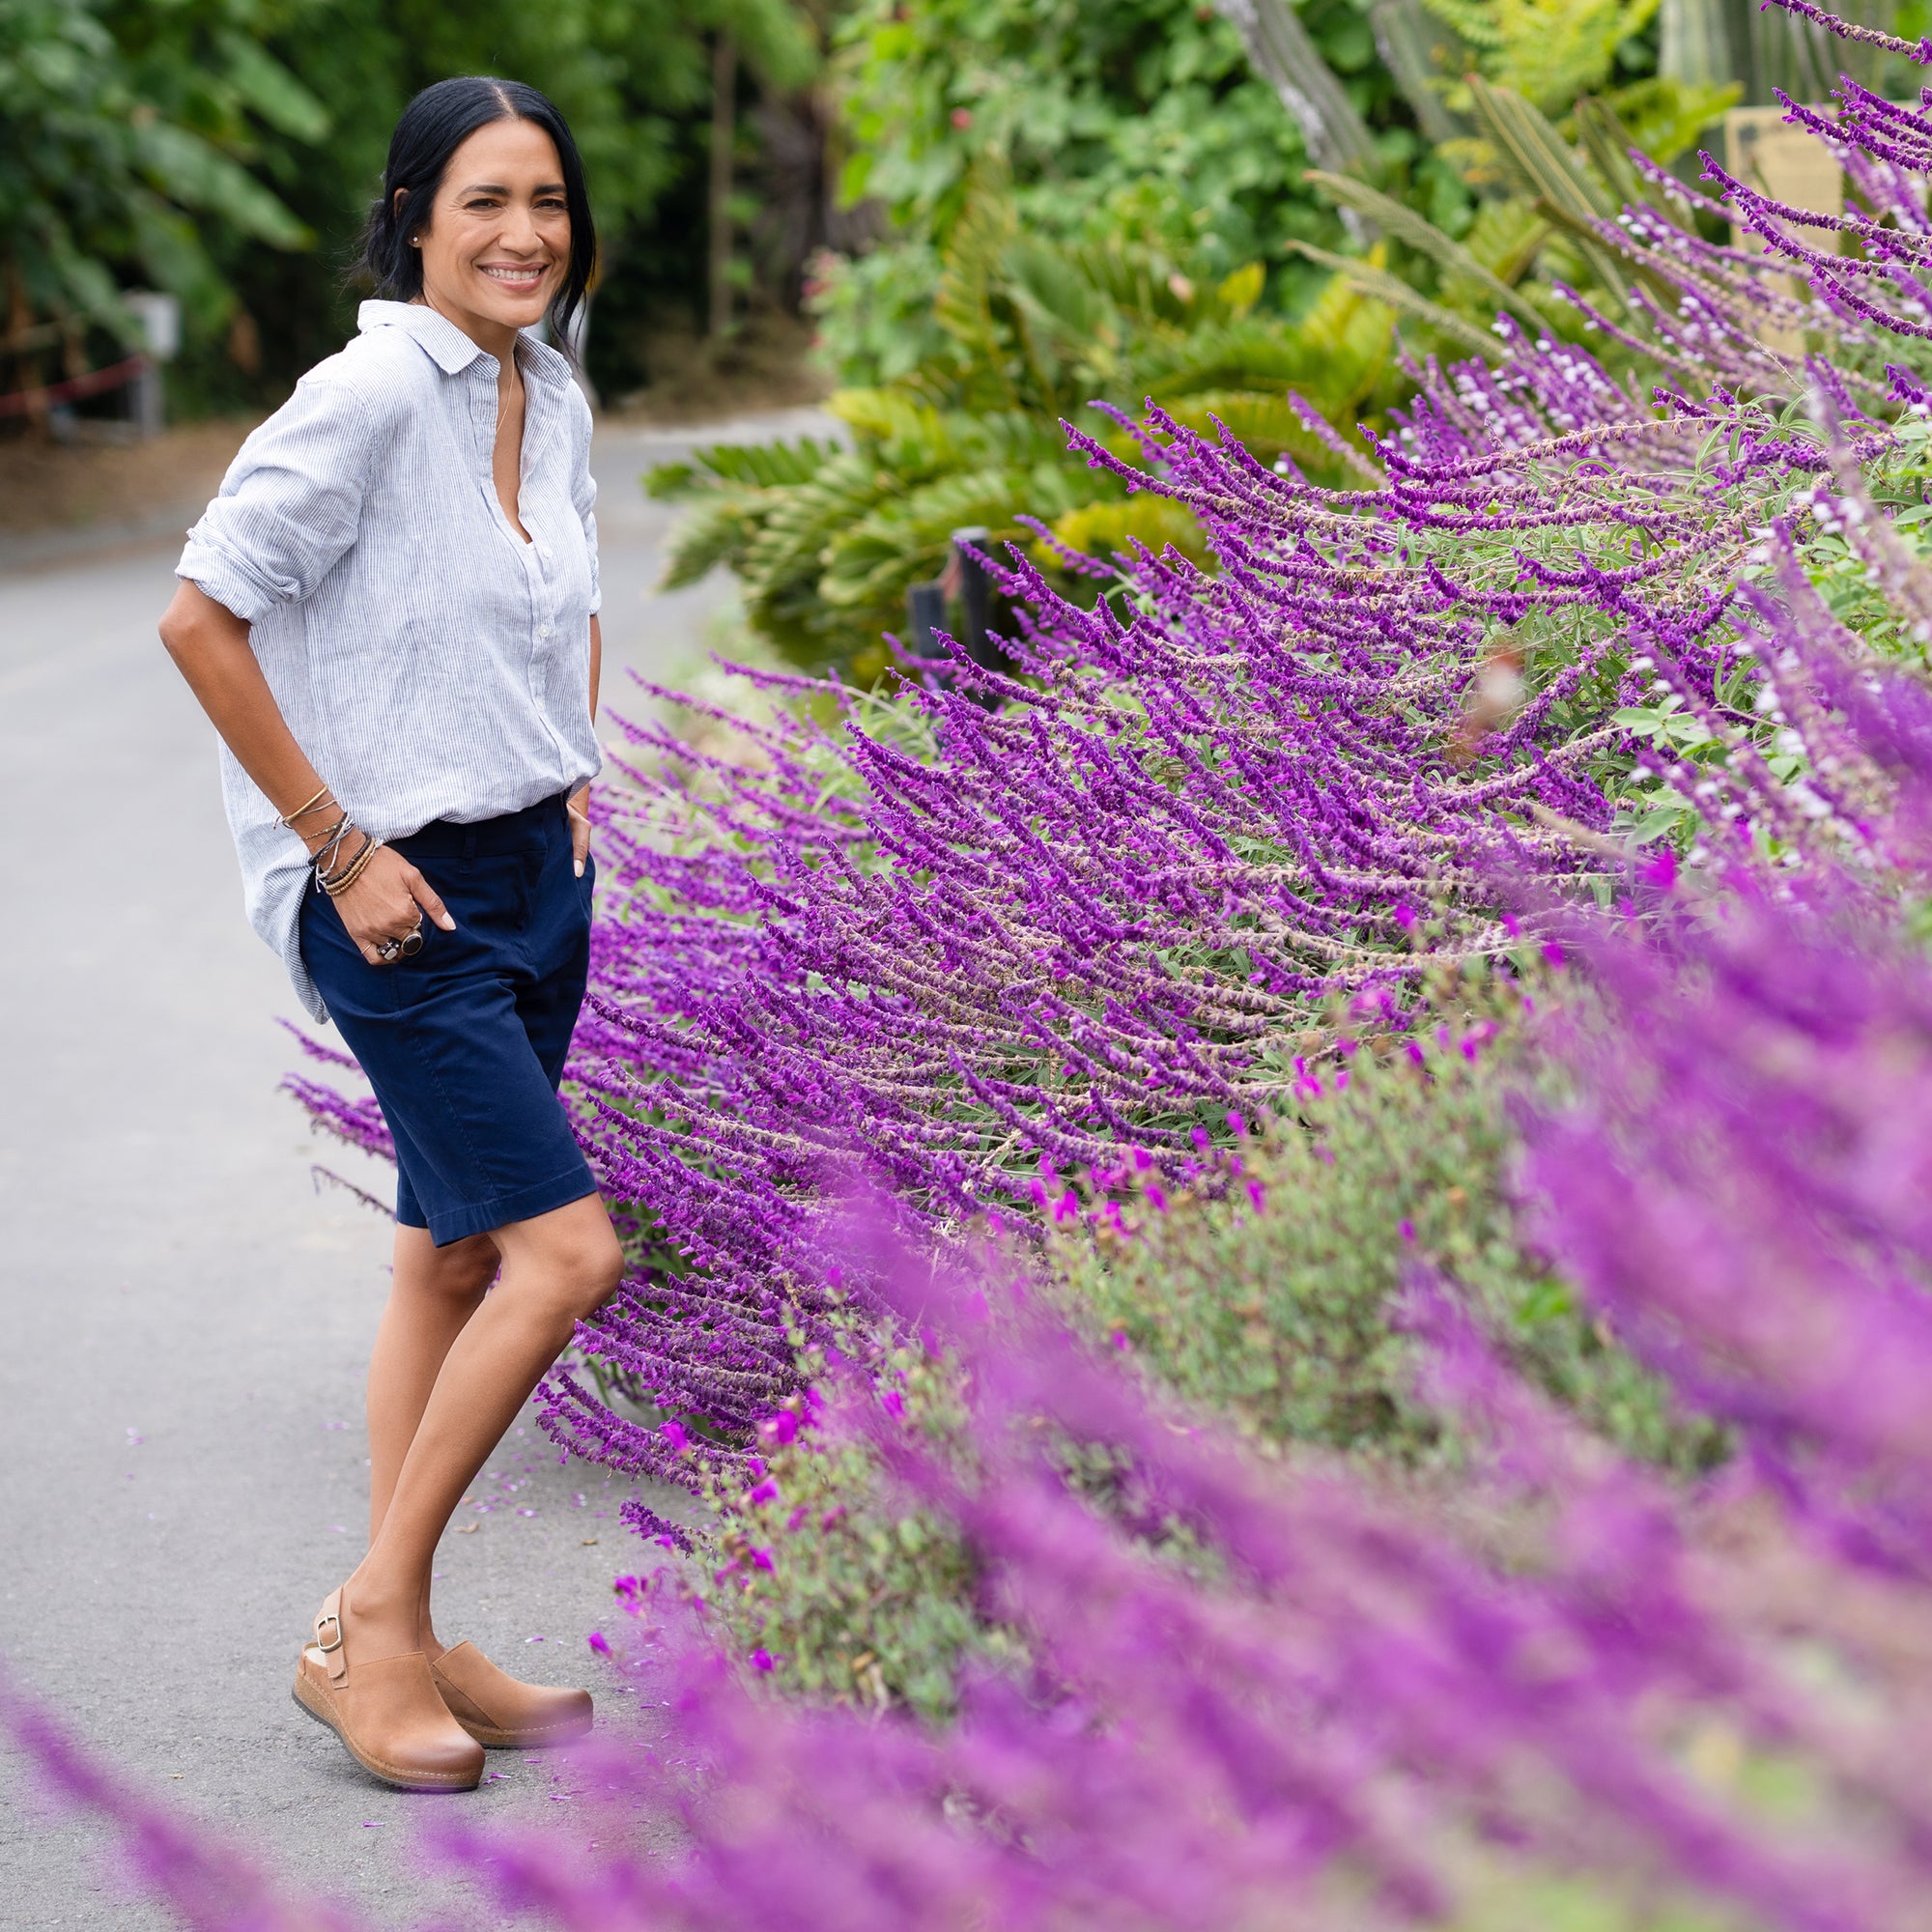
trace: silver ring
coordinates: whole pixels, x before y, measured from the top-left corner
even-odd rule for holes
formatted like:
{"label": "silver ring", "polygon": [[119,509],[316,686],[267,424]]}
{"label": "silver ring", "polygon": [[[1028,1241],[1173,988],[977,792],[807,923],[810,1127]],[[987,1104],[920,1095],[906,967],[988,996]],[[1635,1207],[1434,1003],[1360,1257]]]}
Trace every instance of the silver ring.
{"label": "silver ring", "polygon": [[417,925],[397,944],[397,956],[402,959],[410,959],[421,951],[424,941],[420,921]]}
{"label": "silver ring", "polygon": [[384,964],[393,964],[402,954],[402,943],[393,938],[386,938],[377,946],[379,959]]}

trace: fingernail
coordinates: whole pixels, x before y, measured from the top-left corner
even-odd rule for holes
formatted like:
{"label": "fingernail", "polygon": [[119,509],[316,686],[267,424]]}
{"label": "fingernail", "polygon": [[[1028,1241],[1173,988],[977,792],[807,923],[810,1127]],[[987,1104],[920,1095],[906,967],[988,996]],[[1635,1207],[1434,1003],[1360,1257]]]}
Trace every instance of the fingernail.
{"label": "fingernail", "polygon": [[453,931],[455,927],[455,923],[452,916],[444,913],[439,921],[440,927],[446,931]]}
{"label": "fingernail", "polygon": [[575,875],[580,878],[583,875],[584,867],[582,861],[576,861],[574,865]]}

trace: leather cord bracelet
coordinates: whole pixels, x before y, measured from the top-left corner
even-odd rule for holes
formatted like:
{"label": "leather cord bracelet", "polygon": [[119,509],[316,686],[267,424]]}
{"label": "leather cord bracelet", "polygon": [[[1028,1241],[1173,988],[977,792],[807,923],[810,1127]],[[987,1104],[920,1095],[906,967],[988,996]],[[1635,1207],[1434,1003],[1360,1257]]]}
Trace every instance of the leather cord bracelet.
{"label": "leather cord bracelet", "polygon": [[320,872],[327,870],[333,862],[336,849],[354,824],[346,811],[321,835],[318,844],[312,849],[309,859],[310,867]]}
{"label": "leather cord bracelet", "polygon": [[348,890],[362,873],[383,842],[364,833],[364,843],[346,867],[329,873],[318,872],[318,880],[326,894],[332,898],[340,895]]}

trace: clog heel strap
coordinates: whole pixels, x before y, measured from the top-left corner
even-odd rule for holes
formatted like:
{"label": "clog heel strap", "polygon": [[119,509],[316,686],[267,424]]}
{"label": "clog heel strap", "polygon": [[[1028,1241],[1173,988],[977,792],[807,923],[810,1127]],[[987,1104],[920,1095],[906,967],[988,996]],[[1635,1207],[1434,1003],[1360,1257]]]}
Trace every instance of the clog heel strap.
{"label": "clog heel strap", "polygon": [[480,1782],[484,1760],[482,1747],[449,1715],[422,1650],[352,1662],[339,1588],[329,1595],[315,1622],[315,1641],[298,1656],[294,1695],[304,1710],[333,1730],[349,1753],[371,1775],[395,1787],[418,1791],[470,1790]]}
{"label": "clog heel strap", "polygon": [[347,1655],[341,1617],[341,1591],[339,1587],[328,1594],[315,1620],[315,1647],[323,1656],[331,1688],[339,1691],[347,1683],[348,1671]]}

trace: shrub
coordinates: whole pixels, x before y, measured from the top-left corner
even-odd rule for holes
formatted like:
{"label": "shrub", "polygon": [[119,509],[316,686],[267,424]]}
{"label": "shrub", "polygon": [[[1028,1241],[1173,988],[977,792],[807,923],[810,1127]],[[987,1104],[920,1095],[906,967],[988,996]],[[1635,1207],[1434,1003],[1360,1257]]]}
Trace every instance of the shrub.
{"label": "shrub", "polygon": [[[1780,684],[1779,652],[1852,616],[1876,643],[1917,651],[1916,526],[1888,520],[1926,487],[1921,381],[1845,310],[1880,315],[1884,275],[1819,268],[1830,299],[1795,309],[1772,271],[1634,212],[1620,242],[1681,299],[1654,313],[1648,354],[1718,384],[1708,403],[1663,388],[1654,414],[1583,353],[1501,326],[1508,362],[1434,371],[1377,455],[1388,487],[1341,493],[1268,469],[1157,413],[1138,435],[1138,468],[1094,438],[1075,444],[1125,488],[1186,507],[1211,535],[1220,574],[1142,551],[1104,566],[1107,596],[1091,611],[1059,595],[1023,555],[1009,561],[1015,675],[952,665],[894,696],[763,674],[752,681],[791,705],[761,725],[705,715],[702,750],[655,725],[634,733],[638,805],[608,812],[594,989],[571,1076],[599,1179],[638,1220],[639,1269],[580,1342],[620,1402],[565,1369],[545,1392],[545,1422],[562,1442],[623,1469],[736,1480],[753,1425],[802,1385],[792,1339],[830,1336],[810,1264],[826,1179],[869,1167],[943,1246],[978,1218],[1030,1221],[1041,1156],[1063,1174],[1107,1170],[1139,1146],[1170,1182],[1235,1110],[1261,1120],[1333,1056],[1335,1002],[1368,997],[1383,1030],[1430,1030],[1427,988],[1449,966],[1491,975],[1570,899],[1612,900],[1627,841],[1662,843],[1701,872],[1743,828],[1750,865],[1806,864],[1820,822],[1856,838],[1822,698]],[[1575,1337],[1537,1373],[1658,1453],[1677,1456],[1611,1360],[1599,1386],[1586,1335],[1565,1322],[1527,1332]],[[1364,1379],[1333,1414],[1399,1416],[1365,1300],[1388,1265],[1367,1252],[1331,1347]],[[1837,358],[1812,361],[1818,421],[1781,392],[1789,373],[1753,331],[1798,320]],[[1881,266],[1896,230],[1864,213],[1853,225]],[[1844,136],[1889,122],[1853,96]],[[666,1419],[707,1446],[696,1463],[668,1444]],[[1740,208],[1795,246],[1760,199]]]}
{"label": "shrub", "polygon": [[[708,1494],[722,1520],[707,1581],[688,1589],[715,1628],[783,1693],[882,1708],[903,1706],[928,1721],[954,1715],[962,1662],[968,1656],[986,1663],[1014,1659],[1023,1649],[1015,1634],[986,1616],[979,1600],[980,1568],[954,1521],[892,1484],[864,1436],[827,1428],[816,1393],[794,1399],[760,1427],[760,1457],[748,1484],[736,1492],[713,1479]],[[943,1454],[958,1445],[966,1419],[953,1365],[910,1349],[888,1351],[881,1374],[894,1411]],[[831,1372],[820,1354],[803,1364],[816,1385]]]}
{"label": "shrub", "polygon": [[[803,668],[873,683],[893,663],[881,634],[904,630],[907,587],[941,576],[960,527],[981,527],[994,547],[1028,537],[1021,518],[1044,519],[1064,542],[1138,539],[1206,557],[1202,528],[1184,507],[1141,496],[1068,457],[1060,419],[1083,415],[1095,394],[1149,395],[1203,430],[1212,415],[1230,424],[1264,461],[1288,453],[1330,481],[1349,472],[1326,423],[1351,422],[1391,372],[1389,310],[1339,287],[1295,327],[1257,310],[1264,273],[1258,261],[1211,274],[1198,253],[1116,235],[1081,247],[1060,247],[1022,228],[1004,181],[981,183],[942,254],[926,325],[936,340],[889,385],[839,390],[828,405],[852,433],[849,447],[808,439],[764,446],[716,445],[646,477],[653,494],[691,501],[667,553],[667,586],[693,582],[723,561],[740,577],[753,628]],[[1312,429],[1289,390],[1304,390],[1319,412]],[[1057,556],[1042,543],[1035,558],[1058,576]]]}
{"label": "shrub", "polygon": [[1170,1191],[1127,1160],[1093,1179],[1093,1203],[1077,1213],[1048,1215],[1050,1265],[1091,1337],[1130,1351],[1149,1373],[1194,1406],[1226,1417],[1264,1444],[1310,1443],[1414,1463],[1460,1452],[1460,1437],[1418,1391],[1415,1345],[1395,1317],[1402,1281],[1420,1264],[1451,1274],[1522,1372],[1622,1447],[1642,1457],[1695,1468],[1719,1452],[1713,1431],[1674,1415],[1662,1388],[1642,1375],[1518,1226],[1513,1172],[1519,1148],[1510,1100],[1547,1080],[1520,1011],[1503,1019],[1477,1013],[1362,1048],[1305,1075],[1294,1107],[1185,1191]]}

